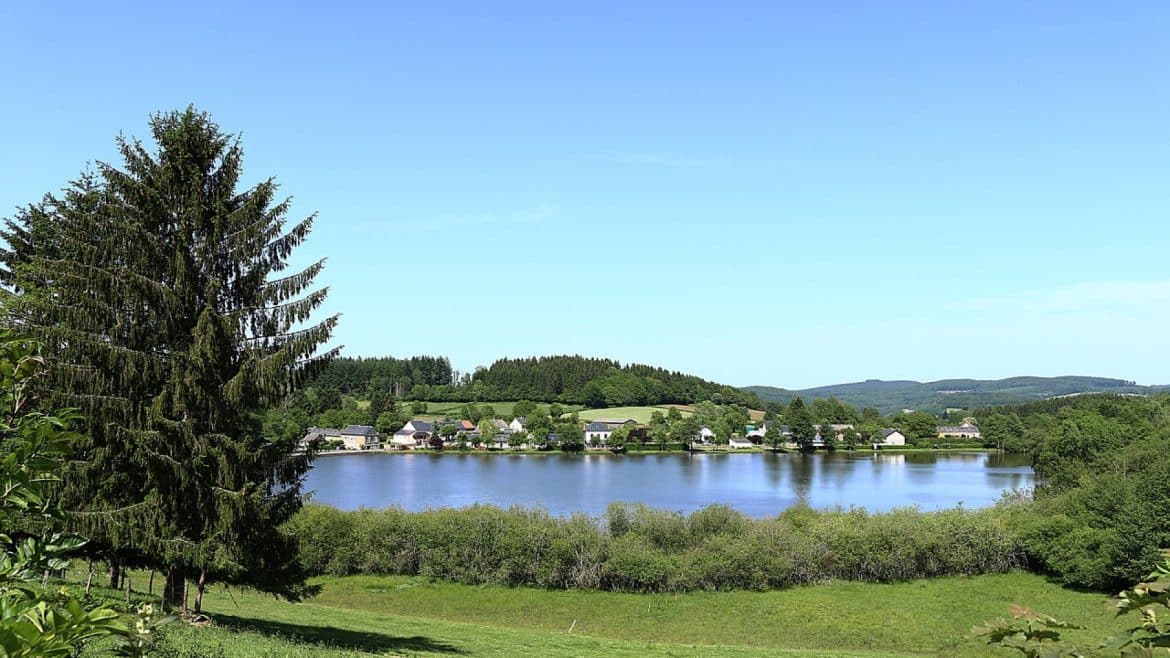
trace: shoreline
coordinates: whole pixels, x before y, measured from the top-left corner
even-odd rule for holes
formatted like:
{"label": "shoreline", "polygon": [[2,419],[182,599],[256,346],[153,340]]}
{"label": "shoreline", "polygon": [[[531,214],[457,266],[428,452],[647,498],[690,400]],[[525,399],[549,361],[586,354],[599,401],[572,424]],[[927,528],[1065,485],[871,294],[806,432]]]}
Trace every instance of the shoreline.
{"label": "shoreline", "polygon": [[886,454],[971,453],[998,453],[1003,451],[995,448],[919,448],[897,447],[884,449],[845,450],[841,449],[832,451],[820,450],[804,453],[796,449],[785,449],[775,450],[759,448],[747,449],[702,449],[690,451],[677,449],[655,450],[641,450],[616,453],[608,450],[587,450],[576,452],[566,452],[559,450],[537,450],[527,449],[505,450],[435,450],[431,449],[409,450],[344,450],[318,451],[314,457],[338,456],[393,455],[467,455],[500,456],[561,455],[599,455],[619,457],[646,455],[684,455],[707,454],[723,455],[746,454],[865,454],[875,455]]}

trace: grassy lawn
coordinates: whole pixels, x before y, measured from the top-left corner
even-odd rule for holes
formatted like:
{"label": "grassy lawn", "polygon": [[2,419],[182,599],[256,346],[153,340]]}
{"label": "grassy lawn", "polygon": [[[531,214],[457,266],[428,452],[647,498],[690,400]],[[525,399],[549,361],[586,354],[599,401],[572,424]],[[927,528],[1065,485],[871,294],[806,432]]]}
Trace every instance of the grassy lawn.
{"label": "grassy lawn", "polygon": [[309,602],[294,605],[250,592],[210,590],[204,604],[216,621],[211,628],[174,627],[167,640],[171,656],[278,657],[366,656],[370,655],[447,656],[790,656],[840,658],[851,656],[949,656],[957,658],[1004,655],[967,636],[972,626],[1007,614],[1008,605],[1020,604],[1088,628],[1065,633],[1068,639],[1090,649],[1101,638],[1134,623],[1134,619],[1114,620],[1105,595],[1064,590],[1033,574],[1015,574],[943,579],[888,585],[843,582],[771,592],[701,592],[677,595],[649,595],[464,586],[416,578],[363,576],[322,579],[323,593]]}
{"label": "grassy lawn", "polygon": [[945,578],[889,585],[843,582],[771,592],[701,592],[673,595],[645,595],[584,591],[555,591],[485,587],[477,588],[402,577],[354,577],[330,580],[315,604],[399,614],[418,614],[429,619],[499,625],[558,634],[574,627],[574,633],[640,643],[666,642],[687,645],[733,645],[758,648],[813,651],[845,651],[847,656],[876,653],[958,656],[987,656],[990,648],[965,637],[972,627],[990,619],[1007,615],[1008,605],[1020,604],[1088,628],[1067,633],[1069,638],[1090,648],[1101,638],[1135,621],[1114,620],[1105,595],[1070,592],[1031,574],[1016,573],[968,578]]}

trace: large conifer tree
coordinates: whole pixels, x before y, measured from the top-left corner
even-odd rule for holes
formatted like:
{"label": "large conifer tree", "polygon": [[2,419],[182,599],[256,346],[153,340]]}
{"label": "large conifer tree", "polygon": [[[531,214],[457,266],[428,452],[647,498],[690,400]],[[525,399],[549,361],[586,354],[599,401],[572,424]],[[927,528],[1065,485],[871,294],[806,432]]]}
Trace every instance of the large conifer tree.
{"label": "large conifer tree", "polygon": [[308,457],[293,454],[292,440],[261,436],[261,412],[300,386],[306,376],[334,355],[321,349],[336,323],[336,315],[313,325],[311,318],[327,291],[312,286],[323,260],[293,274],[284,273],[291,253],[308,235],[313,217],[288,225],[289,200],[278,200],[272,178],[238,192],[243,154],[238,138],[223,133],[207,115],[190,109],[151,117],[154,152],[138,141],[118,138],[121,165],[101,164],[57,195],[24,209],[7,223],[3,278],[14,294],[9,320],[42,338],[50,351],[54,402],[77,406],[88,419],[85,444],[67,476],[65,494],[74,508],[73,524],[114,560],[155,567],[167,573],[166,600],[178,604],[186,582],[233,582],[292,597],[302,594],[305,581],[297,563],[295,541],[278,529],[301,505],[300,484],[309,466]]}

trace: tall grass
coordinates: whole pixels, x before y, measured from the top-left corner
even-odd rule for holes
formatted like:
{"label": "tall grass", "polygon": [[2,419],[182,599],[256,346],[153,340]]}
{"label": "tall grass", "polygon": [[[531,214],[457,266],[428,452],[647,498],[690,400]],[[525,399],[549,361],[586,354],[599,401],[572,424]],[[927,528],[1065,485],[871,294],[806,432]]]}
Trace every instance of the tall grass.
{"label": "tall grass", "polygon": [[302,560],[312,573],[332,575],[367,574],[421,575],[466,584],[526,585],[557,589],[596,589],[637,592],[677,592],[694,590],[773,589],[840,579],[870,582],[890,582],[935,576],[1001,573],[1023,565],[1024,554],[1001,509],[920,512],[912,509],[873,514],[862,511],[817,511],[804,506],[793,507],[775,518],[753,520],[726,506],[710,506],[686,516],[637,505],[612,504],[602,519],[579,515],[560,519],[538,509],[483,506],[413,512],[398,509],[343,511],[320,505],[308,505],[287,527],[300,537]]}

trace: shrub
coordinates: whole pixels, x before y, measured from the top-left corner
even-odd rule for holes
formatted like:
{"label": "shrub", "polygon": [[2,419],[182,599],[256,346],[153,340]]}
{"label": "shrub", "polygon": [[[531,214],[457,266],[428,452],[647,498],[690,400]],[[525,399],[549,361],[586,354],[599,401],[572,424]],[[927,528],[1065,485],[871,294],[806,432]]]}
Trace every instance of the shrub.
{"label": "shrub", "polygon": [[300,536],[305,568],[319,574],[369,573],[419,575],[468,584],[525,585],[559,589],[601,589],[642,592],[779,588],[834,579],[886,582],[942,575],[961,575],[1008,571],[1024,564],[1023,545],[1009,529],[1028,507],[1020,505],[975,511],[920,512],[911,508],[873,515],[862,510],[817,511],[800,504],[771,519],[751,519],[725,506],[711,506],[688,515],[614,503],[600,519],[577,514],[569,519],[552,517],[545,511],[515,507],[506,510],[490,506],[408,512],[396,508],[345,512],[310,504],[287,528]]}

